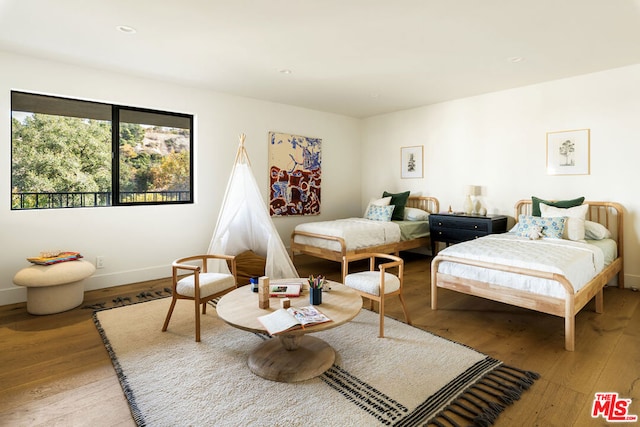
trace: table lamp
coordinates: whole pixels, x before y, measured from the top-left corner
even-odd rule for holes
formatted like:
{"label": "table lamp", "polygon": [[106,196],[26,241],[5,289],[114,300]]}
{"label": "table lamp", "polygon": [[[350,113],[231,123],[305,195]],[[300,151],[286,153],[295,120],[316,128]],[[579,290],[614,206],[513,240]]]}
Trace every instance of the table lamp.
{"label": "table lamp", "polygon": [[[467,188],[467,196],[465,201],[464,208],[465,214],[470,215],[472,214],[475,215],[479,214],[481,208],[481,204],[478,198],[482,193],[482,187],[475,185],[469,185]],[[472,201],[472,195],[475,198]]]}

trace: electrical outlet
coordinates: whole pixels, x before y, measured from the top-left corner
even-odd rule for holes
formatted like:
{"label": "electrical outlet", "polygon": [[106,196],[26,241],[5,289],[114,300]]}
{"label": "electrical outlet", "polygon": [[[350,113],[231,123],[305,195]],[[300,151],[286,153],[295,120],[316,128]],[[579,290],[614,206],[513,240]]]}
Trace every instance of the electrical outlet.
{"label": "electrical outlet", "polygon": [[96,259],[96,268],[99,269],[104,268],[104,257],[102,256],[97,256]]}

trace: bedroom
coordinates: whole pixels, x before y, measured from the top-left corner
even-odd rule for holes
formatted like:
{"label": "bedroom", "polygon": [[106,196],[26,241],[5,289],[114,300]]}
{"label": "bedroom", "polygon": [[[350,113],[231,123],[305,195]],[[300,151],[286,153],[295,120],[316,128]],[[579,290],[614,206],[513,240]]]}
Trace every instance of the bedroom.
{"label": "bedroom", "polygon": [[[467,185],[482,185],[487,212],[512,215],[514,202],[532,195],[560,199],[584,196],[591,200],[614,200],[626,207],[625,248],[628,259],[638,259],[640,251],[636,213],[640,204],[636,197],[635,176],[640,130],[635,124],[640,108],[639,65],[633,65],[358,119],[353,117],[230,95],[207,89],[183,85],[27,55],[5,50],[2,54],[0,107],[9,121],[11,89],[196,114],[196,204],[164,208],[54,210],[34,212],[0,210],[2,241],[12,252],[0,260],[0,305],[24,300],[25,290],[12,286],[11,279],[30,253],[62,247],[81,250],[89,261],[103,256],[104,268],[97,271],[88,284],[89,290],[165,276],[167,262],[191,251],[193,247],[207,248],[235,154],[238,133],[247,133],[247,146],[256,177],[266,180],[268,132],[273,130],[323,138],[323,164],[324,170],[321,220],[360,215],[369,199],[382,193],[408,190],[438,197],[443,208],[461,209]],[[546,175],[546,132],[590,128],[590,171],[589,175],[561,176]],[[420,179],[401,179],[399,169],[401,146],[424,146],[424,177]],[[288,242],[292,228],[306,217],[277,218],[276,225],[284,242]],[[625,270],[627,287],[640,287],[640,267],[629,262]],[[10,168],[10,134],[1,134],[0,154],[7,172]],[[132,256],[122,257],[119,249],[122,238],[127,239]],[[190,218],[179,227],[167,229],[162,226],[176,218]],[[2,174],[0,181],[5,189],[10,189],[10,175]],[[9,190],[0,195],[0,203],[9,207]],[[52,223],[73,223],[73,229],[48,226]],[[633,55],[619,55],[632,61]]]}
{"label": "bedroom", "polygon": [[[367,201],[383,191],[411,190],[438,197],[443,207],[461,208],[467,184],[483,185],[487,210],[512,215],[514,201],[533,195],[548,198],[570,198],[585,195],[590,199],[619,201],[626,209],[625,248],[627,260],[640,260],[640,224],[636,182],[640,132],[636,119],[640,114],[640,64],[622,67],[359,119],[343,115],[221,93],[217,91],[158,80],[4,50],[0,54],[0,107],[4,123],[9,123],[9,91],[15,89],[192,113],[197,114],[196,204],[179,206],[18,212],[9,210],[10,174],[1,174],[0,240],[7,251],[0,261],[0,306],[24,301],[24,291],[10,283],[14,273],[25,265],[24,258],[40,250],[63,248],[82,251],[89,261],[101,255],[106,263],[87,283],[90,290],[167,276],[169,261],[208,245],[237,145],[237,134],[244,131],[256,178],[266,181],[267,132],[277,130],[323,138],[324,165],[322,219],[360,215]],[[545,132],[581,128],[591,129],[591,173],[584,176],[548,176],[545,171]],[[400,147],[424,145],[425,170],[423,179],[400,179],[399,166]],[[0,138],[0,157],[3,171],[10,170],[10,133],[4,125]],[[625,267],[626,286],[640,287],[640,264],[629,261]],[[293,227],[306,218],[284,218],[275,222],[285,243]],[[166,228],[164,224],[177,222],[179,227]],[[127,254],[122,253],[122,242],[127,241]]]}

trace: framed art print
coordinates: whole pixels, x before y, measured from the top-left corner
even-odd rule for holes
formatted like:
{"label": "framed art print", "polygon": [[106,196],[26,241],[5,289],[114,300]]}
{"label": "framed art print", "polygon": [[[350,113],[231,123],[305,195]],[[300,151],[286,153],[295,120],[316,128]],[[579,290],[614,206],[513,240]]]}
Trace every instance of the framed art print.
{"label": "framed art print", "polygon": [[321,190],[322,175],[321,170],[322,159],[321,152],[323,139],[271,131],[269,135],[269,152],[270,194],[269,207],[271,216],[285,216],[316,215],[320,214]]}
{"label": "framed art print", "polygon": [[547,133],[547,174],[552,175],[586,175],[590,173],[590,129],[579,129],[575,130],[550,132]]}
{"label": "framed art print", "polygon": [[413,146],[411,147],[401,147],[401,178],[423,178],[423,146]]}

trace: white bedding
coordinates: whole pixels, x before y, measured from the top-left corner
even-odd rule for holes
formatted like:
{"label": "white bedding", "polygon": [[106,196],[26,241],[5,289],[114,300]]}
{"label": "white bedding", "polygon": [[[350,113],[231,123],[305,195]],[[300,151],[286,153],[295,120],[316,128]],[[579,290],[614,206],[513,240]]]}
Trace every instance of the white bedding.
{"label": "white bedding", "polygon": [[[377,221],[361,218],[349,218],[330,221],[311,222],[297,225],[295,230],[319,234],[328,235],[336,237],[342,237],[345,241],[348,251],[376,245],[399,242],[401,237],[400,228],[397,223],[391,222]],[[337,251],[341,250],[340,244],[336,241],[306,237],[296,235],[294,239],[296,243],[311,245],[322,248]]]}
{"label": "white bedding", "polygon": [[[599,246],[583,242],[558,239],[549,239],[531,240],[517,236],[512,233],[490,235],[474,240],[453,245],[439,252],[439,255],[447,255],[542,271],[562,274],[572,283],[575,292],[585,285],[604,268],[604,255]],[[488,269],[447,262],[442,262],[439,266],[438,272],[465,278],[477,280],[502,286],[557,298],[564,298],[566,294],[564,287],[555,281]]]}

